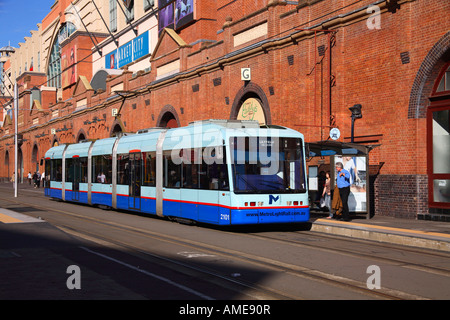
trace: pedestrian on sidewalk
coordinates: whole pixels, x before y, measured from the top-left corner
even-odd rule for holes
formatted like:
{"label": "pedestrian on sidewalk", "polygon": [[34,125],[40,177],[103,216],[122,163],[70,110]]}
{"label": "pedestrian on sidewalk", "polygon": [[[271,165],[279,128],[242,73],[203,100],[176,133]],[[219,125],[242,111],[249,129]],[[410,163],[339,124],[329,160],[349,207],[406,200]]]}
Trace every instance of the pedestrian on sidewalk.
{"label": "pedestrian on sidewalk", "polygon": [[34,182],[34,188],[38,187],[37,186],[37,181],[38,177],[36,172],[35,171],[32,177]]}
{"label": "pedestrian on sidewalk", "polygon": [[29,184],[30,186],[31,184],[32,177],[31,172],[29,172],[27,177]]}
{"label": "pedestrian on sidewalk", "polygon": [[42,185],[45,189],[46,184],[45,181],[46,183],[45,178],[45,171],[44,171],[41,176]]}
{"label": "pedestrian on sidewalk", "polygon": [[332,204],[332,209],[334,212],[334,216],[332,216],[336,219],[340,218],[342,214],[342,202],[339,194],[339,190],[336,184],[333,191]]}
{"label": "pedestrian on sidewalk", "polygon": [[343,209],[343,215],[342,220],[346,221],[350,221],[348,204],[348,200],[350,192],[350,173],[346,170],[343,167],[343,166],[342,162],[337,162],[336,164],[337,178],[337,187],[339,188],[339,192],[342,203]]}
{"label": "pedestrian on sidewalk", "polygon": [[36,182],[37,188],[40,188],[41,176],[40,172],[38,170],[37,172],[37,180]]}
{"label": "pedestrian on sidewalk", "polygon": [[326,218],[330,219],[334,216],[333,215],[331,207],[331,181],[330,174],[327,170],[326,174],[326,178],[324,188],[322,193],[322,197],[324,197],[325,201],[325,205],[328,209],[329,213],[329,216]]}

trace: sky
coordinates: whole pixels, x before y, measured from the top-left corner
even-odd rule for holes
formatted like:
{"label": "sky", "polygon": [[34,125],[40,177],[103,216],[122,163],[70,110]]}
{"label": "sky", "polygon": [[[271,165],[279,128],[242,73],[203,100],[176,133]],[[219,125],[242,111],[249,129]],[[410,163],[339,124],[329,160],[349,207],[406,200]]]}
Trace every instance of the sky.
{"label": "sky", "polygon": [[20,42],[25,42],[24,38],[30,36],[30,30],[37,30],[37,24],[42,22],[43,18],[49,13],[55,0],[0,0],[0,48],[9,45],[18,48]]}

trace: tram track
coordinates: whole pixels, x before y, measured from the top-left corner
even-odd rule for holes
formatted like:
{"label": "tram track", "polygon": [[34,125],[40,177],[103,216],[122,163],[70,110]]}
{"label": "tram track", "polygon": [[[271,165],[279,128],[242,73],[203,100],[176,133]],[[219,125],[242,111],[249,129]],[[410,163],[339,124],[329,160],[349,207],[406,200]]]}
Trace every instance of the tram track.
{"label": "tram track", "polygon": [[[58,220],[46,217],[44,220],[68,234],[91,242],[129,254],[149,262],[157,263],[171,269],[188,275],[206,280],[214,284],[243,294],[251,299],[262,300],[303,300],[303,297],[286,294],[273,289],[263,287],[221,274],[203,267],[199,267],[193,264],[189,264],[173,259],[156,254],[150,252],[144,248],[114,238],[73,227],[70,223],[64,223]],[[129,226],[126,226],[109,221],[102,220],[67,211],[21,201],[20,204],[34,208],[38,211],[50,211],[58,214],[62,214],[81,221],[99,225],[119,231],[136,234],[142,237],[150,238],[168,243],[179,245],[195,250],[201,251],[201,247],[186,243],[183,239]],[[12,203],[18,204],[18,201],[0,197],[0,200]],[[10,210],[14,210],[14,207],[9,207]]]}
{"label": "tram track", "polygon": [[[403,267],[443,276],[450,277],[450,270],[431,266],[423,266],[405,259],[404,260],[384,257],[379,254],[362,250],[348,250],[344,244],[337,244],[331,248],[329,245],[317,245],[314,241],[310,241],[306,244],[300,241],[290,239],[288,240],[273,236],[253,234],[245,234],[244,236],[254,237],[263,240],[269,240],[288,245],[292,245],[305,248],[314,248],[333,253],[338,252],[343,255],[360,258],[362,257],[369,258],[375,261],[399,265]],[[398,245],[391,245],[384,243],[378,243],[377,247],[404,253],[427,255],[432,257],[450,259],[450,254],[426,251],[419,249],[402,246],[400,249]],[[370,242],[366,240],[357,239],[353,238],[349,239],[345,239],[325,234],[319,234],[309,233],[308,237],[320,239],[326,238],[332,240],[343,243],[350,240],[355,243],[359,243],[363,245],[368,245]],[[298,232],[287,232],[294,235],[298,235]]]}
{"label": "tram track", "polygon": [[[240,251],[223,248],[218,248],[214,245],[153,232],[133,227],[118,225],[114,223],[101,221],[70,213],[65,213],[82,220],[104,225],[114,229],[137,234],[141,236],[175,244],[208,254],[225,258],[238,260],[242,262],[254,264],[274,271],[286,273],[294,276],[329,284],[364,294],[370,297],[393,300],[412,299],[424,299],[421,297],[394,290],[375,291],[367,289],[365,284],[354,280],[325,273],[319,271],[274,260]],[[178,267],[182,267],[203,275],[211,276],[221,281],[226,281],[250,290],[255,293],[248,293],[249,297],[264,299],[284,299],[303,300],[303,297],[286,293],[275,289],[249,283],[230,277],[191,263],[190,264],[182,263],[173,259],[150,253],[144,249],[109,237],[101,236],[86,231],[74,230],[70,226],[56,222],[48,221],[57,227],[70,234],[96,242],[100,241],[104,244],[111,244],[129,253],[132,252],[141,257],[149,257],[155,261],[155,259],[166,266],[175,265],[177,271],[181,271]]]}
{"label": "tram track", "polygon": [[[324,284],[342,288],[363,294],[365,296],[380,299],[424,299],[419,296],[385,288],[381,290],[371,290],[367,288],[366,284],[359,281],[284,262],[247,252],[218,246],[199,241],[161,233],[127,225],[119,224],[112,221],[107,221],[77,213],[57,209],[42,205],[21,201],[21,205],[27,205],[34,208],[38,211],[49,211],[68,216],[89,224],[95,224],[121,232],[168,243],[207,254],[240,261],[292,276],[319,282]],[[45,219],[50,223],[66,232],[85,239],[115,246],[127,252],[132,252],[142,258],[149,259],[187,273],[194,272],[198,276],[209,277],[211,281],[228,287],[237,286],[249,291],[252,298],[259,297],[266,299],[291,299],[300,300],[304,297],[283,292],[277,289],[264,286],[231,277],[192,262],[186,263],[151,253],[147,249],[128,242],[121,241],[115,238],[84,230],[76,229],[70,224],[64,223],[55,219]],[[252,234],[241,234],[239,235],[265,241],[269,240],[285,245],[291,245],[311,247],[311,243],[307,245],[289,240],[278,239],[271,237]],[[12,203],[19,202],[5,198],[0,199]],[[321,250],[331,250],[320,246],[312,245]],[[341,249],[343,255],[352,253]],[[230,231],[221,231],[226,233]]]}

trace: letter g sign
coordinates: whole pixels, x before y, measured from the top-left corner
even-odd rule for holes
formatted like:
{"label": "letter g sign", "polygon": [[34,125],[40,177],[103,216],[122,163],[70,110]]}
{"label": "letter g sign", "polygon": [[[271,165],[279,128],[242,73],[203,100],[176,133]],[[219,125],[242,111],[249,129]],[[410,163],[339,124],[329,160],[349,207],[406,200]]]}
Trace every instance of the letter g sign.
{"label": "letter g sign", "polygon": [[241,80],[244,81],[250,81],[251,79],[251,69],[249,68],[241,68]]}

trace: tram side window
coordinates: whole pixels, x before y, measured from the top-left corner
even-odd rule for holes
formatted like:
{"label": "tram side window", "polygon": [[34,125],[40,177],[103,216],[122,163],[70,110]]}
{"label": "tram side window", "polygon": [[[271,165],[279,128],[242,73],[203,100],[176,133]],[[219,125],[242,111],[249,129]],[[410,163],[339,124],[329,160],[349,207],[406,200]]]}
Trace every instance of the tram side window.
{"label": "tram side window", "polygon": [[117,157],[117,183],[121,185],[128,185],[129,183],[129,174],[130,176],[129,167],[129,154],[118,154]]}
{"label": "tram side window", "polygon": [[176,164],[172,158],[172,152],[170,151],[164,151],[163,153],[164,175],[164,184],[163,182],[164,187],[175,188],[179,188],[181,185],[181,164]]}
{"label": "tram side window", "polygon": [[200,185],[199,180],[199,168],[197,163],[200,156],[199,152],[202,149],[184,149],[181,151],[182,159],[182,187],[189,189],[199,189]]}
{"label": "tram side window", "polygon": [[155,178],[156,176],[155,172],[156,168],[156,152],[143,152],[144,165],[143,170],[143,185],[146,186],[155,186],[156,184]]}
{"label": "tram side window", "polygon": [[198,175],[198,165],[196,164],[191,164],[183,163],[182,171],[183,175],[182,179],[183,183],[183,188],[193,189],[197,189],[199,188]]}
{"label": "tram side window", "polygon": [[45,186],[48,187],[50,187],[49,186],[48,182],[50,181],[52,173],[52,169],[51,171],[52,165],[51,167],[52,160],[48,159],[45,162]]}
{"label": "tram side window", "polygon": [[95,183],[109,184],[112,183],[112,155],[101,155],[92,157],[92,167],[93,165],[92,174],[92,181]]}
{"label": "tram side window", "polygon": [[66,182],[79,182],[86,183],[88,182],[87,175],[88,158],[86,157],[79,157],[81,158],[71,159],[66,159],[66,167],[65,165],[66,174],[65,176]]}
{"label": "tram side window", "polygon": [[223,164],[216,164],[208,165],[207,170],[207,177],[209,185],[208,184],[208,189],[213,190],[229,190],[229,186],[227,168],[226,164],[225,163]]}
{"label": "tram side window", "polygon": [[[229,190],[228,175],[227,167],[225,159],[225,149],[222,147],[216,147],[215,150],[220,150],[220,155],[215,153],[211,148],[207,148],[185,149],[177,151],[166,151],[163,153],[164,161],[164,187],[193,189],[214,190]],[[172,158],[172,155],[177,155],[176,158]]]}
{"label": "tram side window", "polygon": [[65,168],[65,181],[68,182],[74,182],[74,178],[73,180],[74,174],[74,167],[73,162],[75,162],[71,159],[66,159]]}
{"label": "tram side window", "polygon": [[84,158],[80,158],[80,170],[81,168],[80,175],[80,182],[87,183],[88,183],[88,158],[86,157],[82,157]]}
{"label": "tram side window", "polygon": [[[183,154],[182,175],[182,187],[190,189],[217,190],[229,190],[227,167],[224,155],[224,149],[220,146],[215,149],[222,148],[222,153],[220,157],[208,148],[190,149],[184,149]],[[198,163],[200,158],[202,163]]]}
{"label": "tram side window", "polygon": [[62,159],[54,159],[52,160],[51,161],[51,168],[50,173],[51,171],[50,178],[51,180],[49,181],[61,182],[62,180]]}

